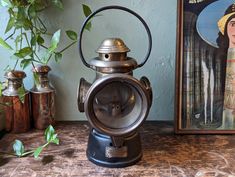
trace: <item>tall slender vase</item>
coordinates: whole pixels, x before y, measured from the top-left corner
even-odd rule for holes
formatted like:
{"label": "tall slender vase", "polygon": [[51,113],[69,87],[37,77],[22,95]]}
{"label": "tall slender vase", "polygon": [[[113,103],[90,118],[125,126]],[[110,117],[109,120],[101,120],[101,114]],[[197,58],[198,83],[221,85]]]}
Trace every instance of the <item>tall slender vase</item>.
{"label": "tall slender vase", "polygon": [[45,65],[38,65],[40,66],[36,66],[33,70],[33,72],[37,79],[33,87],[30,91],[31,92],[31,96],[32,114],[34,122],[34,127],[37,129],[46,129],[49,125],[53,125],[55,122],[55,90],[51,84],[48,78],[48,72],[51,70],[49,66]]}
{"label": "tall slender vase", "polygon": [[5,117],[6,125],[6,130],[15,133],[19,133],[26,132],[31,128],[30,109],[29,92],[25,89],[24,102],[21,102],[20,98],[19,97],[19,88],[24,87],[23,80],[26,76],[26,74],[22,71],[12,70],[14,71],[10,71],[5,74],[5,77],[8,81],[7,87],[3,92],[3,102],[7,103],[8,105],[9,106],[4,106]]}

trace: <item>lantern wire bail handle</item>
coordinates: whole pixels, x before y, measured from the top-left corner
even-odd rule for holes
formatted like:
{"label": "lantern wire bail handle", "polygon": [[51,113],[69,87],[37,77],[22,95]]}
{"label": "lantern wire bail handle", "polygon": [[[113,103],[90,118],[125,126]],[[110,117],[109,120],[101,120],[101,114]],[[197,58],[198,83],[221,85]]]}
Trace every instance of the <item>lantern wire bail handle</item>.
{"label": "lantern wire bail handle", "polygon": [[135,12],[125,7],[119,6],[105,6],[95,11],[89,15],[83,23],[82,27],[80,31],[79,38],[79,51],[80,57],[84,65],[89,68],[92,68],[90,64],[87,63],[84,57],[82,49],[82,40],[83,34],[85,27],[91,18],[95,16],[97,14],[102,11],[113,9],[116,9],[125,11],[133,15],[139,19],[142,23],[144,26],[148,36],[148,50],[146,55],[142,63],[137,66],[136,68],[141,67],[146,63],[150,55],[152,47],[152,38],[150,30],[148,26],[142,17]]}

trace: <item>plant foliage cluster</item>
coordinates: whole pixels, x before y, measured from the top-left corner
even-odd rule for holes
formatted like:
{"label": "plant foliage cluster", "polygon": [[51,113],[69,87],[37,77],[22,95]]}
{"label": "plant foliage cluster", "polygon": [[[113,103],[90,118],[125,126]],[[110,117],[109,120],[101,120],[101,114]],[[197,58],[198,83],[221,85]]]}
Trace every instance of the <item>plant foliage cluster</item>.
{"label": "plant foliage cluster", "polygon": [[[77,42],[77,33],[71,30],[66,31],[67,36],[71,39],[71,43],[63,49],[57,52],[58,45],[60,41],[61,29],[58,29],[56,32],[52,33],[49,32],[41,16],[41,14],[44,10],[52,5],[59,9],[63,9],[63,4],[61,0],[1,0],[0,5],[6,8],[9,15],[9,19],[5,29],[5,34],[8,36],[4,38],[6,39],[0,38],[0,45],[5,48],[13,51],[13,55],[11,58],[16,60],[14,67],[12,69],[14,70],[19,63],[22,69],[24,69],[31,64],[34,66],[34,63],[47,64],[53,56],[56,62],[60,61],[62,57],[62,52],[64,51]],[[51,38],[50,44],[46,44],[45,41],[47,38]],[[13,41],[14,45],[10,45],[9,40]]]}

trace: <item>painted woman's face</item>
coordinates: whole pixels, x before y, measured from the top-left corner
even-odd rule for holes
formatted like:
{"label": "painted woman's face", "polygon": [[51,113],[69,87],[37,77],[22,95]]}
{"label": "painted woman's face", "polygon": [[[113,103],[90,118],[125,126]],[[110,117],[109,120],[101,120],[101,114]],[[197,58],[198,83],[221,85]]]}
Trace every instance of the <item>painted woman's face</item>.
{"label": "painted woman's face", "polygon": [[227,31],[229,39],[229,48],[235,48],[235,18],[232,18],[228,23],[227,27]]}

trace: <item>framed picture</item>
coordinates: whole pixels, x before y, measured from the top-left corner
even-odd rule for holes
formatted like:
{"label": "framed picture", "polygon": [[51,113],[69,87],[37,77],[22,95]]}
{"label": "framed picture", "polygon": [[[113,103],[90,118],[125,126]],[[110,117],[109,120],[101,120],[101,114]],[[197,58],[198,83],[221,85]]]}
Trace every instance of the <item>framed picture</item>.
{"label": "framed picture", "polygon": [[176,101],[175,112],[176,116],[175,123],[175,132],[183,134],[235,134],[235,0],[178,0],[177,41],[176,77]]}

